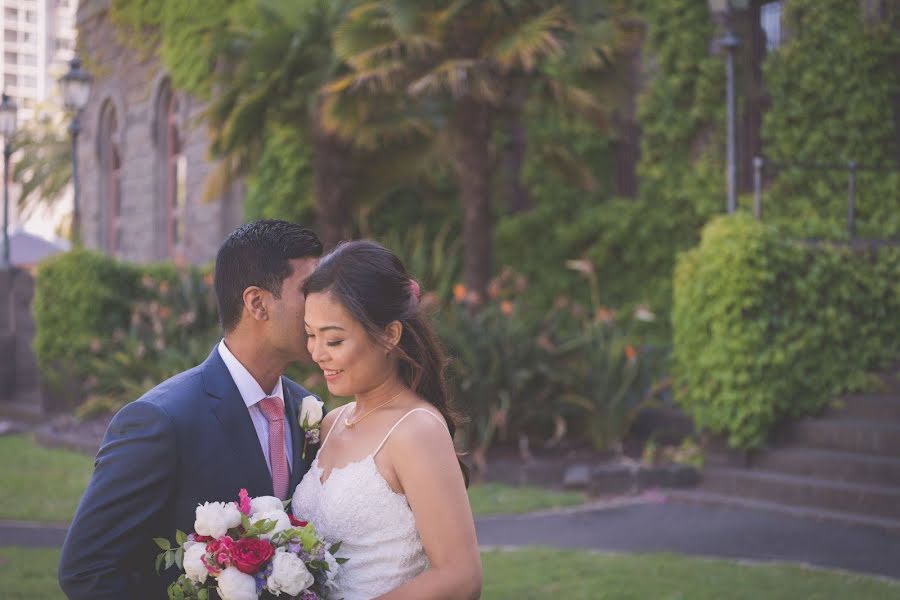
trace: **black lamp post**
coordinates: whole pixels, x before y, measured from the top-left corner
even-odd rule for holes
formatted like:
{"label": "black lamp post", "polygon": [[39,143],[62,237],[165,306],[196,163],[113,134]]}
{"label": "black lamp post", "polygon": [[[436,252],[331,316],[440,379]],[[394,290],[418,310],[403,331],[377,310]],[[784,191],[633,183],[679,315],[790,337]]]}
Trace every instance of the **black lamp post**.
{"label": "black lamp post", "polygon": [[59,79],[65,108],[73,113],[73,117],[69,127],[69,132],[72,139],[72,169],[73,203],[72,238],[73,246],[79,246],[81,241],[80,232],[81,223],[80,204],[80,193],[78,175],[78,150],[77,139],[81,130],[80,121],[81,113],[89,100],[92,77],[81,68],[81,60],[76,56],[69,63],[69,71]]}
{"label": "black lamp post", "polygon": [[710,10],[716,20],[722,23],[724,28],[724,35],[715,42],[718,47],[726,50],[726,96],[727,126],[726,171],[727,193],[726,209],[729,214],[735,212],[737,205],[737,176],[736,153],[736,125],[734,55],[740,43],[731,26],[731,21],[733,0],[708,0]]}
{"label": "black lamp post", "polygon": [[0,134],[4,138],[3,155],[3,252],[2,257],[4,269],[11,269],[9,232],[9,165],[12,152],[12,139],[17,129],[17,107],[13,100],[4,92],[0,104]]}

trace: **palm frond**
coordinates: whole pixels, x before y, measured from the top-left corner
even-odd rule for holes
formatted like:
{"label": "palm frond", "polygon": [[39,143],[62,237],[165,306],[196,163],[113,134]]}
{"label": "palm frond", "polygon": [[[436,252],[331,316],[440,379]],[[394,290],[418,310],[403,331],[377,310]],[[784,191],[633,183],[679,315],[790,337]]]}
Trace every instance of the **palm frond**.
{"label": "palm frond", "polygon": [[526,72],[531,72],[541,60],[547,57],[558,56],[563,52],[564,46],[560,36],[562,32],[572,28],[565,9],[559,5],[554,5],[544,12],[510,29],[492,45],[491,53],[504,70],[520,69]]}

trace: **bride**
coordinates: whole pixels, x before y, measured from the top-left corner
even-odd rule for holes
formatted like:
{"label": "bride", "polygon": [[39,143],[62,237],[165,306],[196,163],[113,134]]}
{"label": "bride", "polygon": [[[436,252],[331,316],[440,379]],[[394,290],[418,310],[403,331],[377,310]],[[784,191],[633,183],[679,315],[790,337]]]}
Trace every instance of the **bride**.
{"label": "bride", "polygon": [[304,286],[306,297],[305,322],[311,356],[323,371],[330,392],[336,396],[353,396],[355,401],[329,413],[321,423],[322,444],[308,473],[294,491],[292,506],[297,515],[311,520],[326,540],[343,542],[339,555],[350,559],[335,578],[333,596],[347,600],[370,599],[479,598],[481,590],[482,571],[473,519],[466,492],[467,470],[457,458],[452,441],[455,423],[443,377],[444,357],[427,318],[419,308],[419,288],[395,254],[372,242],[359,241],[342,244],[321,262]]}

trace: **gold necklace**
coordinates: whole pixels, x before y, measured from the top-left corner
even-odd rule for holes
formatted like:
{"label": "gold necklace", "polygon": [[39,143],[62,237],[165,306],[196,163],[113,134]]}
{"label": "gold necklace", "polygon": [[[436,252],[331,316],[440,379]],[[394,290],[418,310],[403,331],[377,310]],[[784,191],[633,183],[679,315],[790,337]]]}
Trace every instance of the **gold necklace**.
{"label": "gold necklace", "polygon": [[402,390],[390,398],[386,401],[378,405],[365,413],[359,418],[352,422],[349,417],[345,417],[344,422],[345,427],[349,429],[353,428],[357,424],[373,412],[386,405],[393,401],[402,394],[406,390]]}

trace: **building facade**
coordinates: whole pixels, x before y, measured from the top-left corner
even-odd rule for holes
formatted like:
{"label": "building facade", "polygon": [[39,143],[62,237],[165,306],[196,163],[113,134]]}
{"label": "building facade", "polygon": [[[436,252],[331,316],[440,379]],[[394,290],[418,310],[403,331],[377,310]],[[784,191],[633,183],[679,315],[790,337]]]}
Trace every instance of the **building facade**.
{"label": "building facade", "polygon": [[77,15],[79,46],[86,68],[94,77],[90,100],[82,115],[82,132],[79,138],[79,168],[81,199],[81,236],[85,245],[123,259],[138,262],[169,260],[202,263],[211,260],[225,236],[241,223],[241,189],[236,185],[219,198],[203,202],[204,187],[214,165],[208,158],[209,142],[205,127],[197,123],[203,107],[198,101],[174,89],[166,72],[154,57],[146,57],[121,43],[121,34],[108,19],[109,0],[82,0]]}

